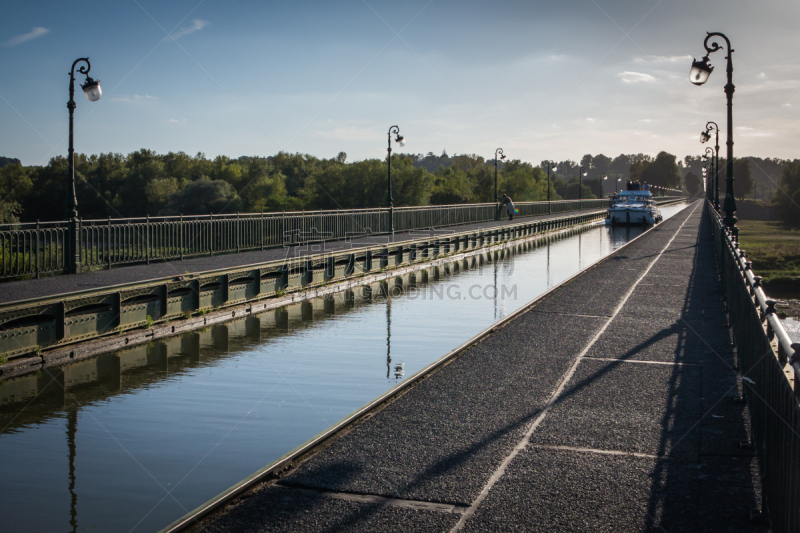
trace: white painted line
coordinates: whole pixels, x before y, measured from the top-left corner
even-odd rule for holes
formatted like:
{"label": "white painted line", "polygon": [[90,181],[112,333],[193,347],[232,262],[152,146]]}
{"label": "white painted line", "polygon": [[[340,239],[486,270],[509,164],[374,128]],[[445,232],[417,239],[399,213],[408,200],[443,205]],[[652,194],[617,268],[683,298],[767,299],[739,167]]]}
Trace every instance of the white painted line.
{"label": "white painted line", "polygon": [[661,459],[666,458],[657,455],[614,450],[606,450],[591,448],[564,446],[554,445],[533,445],[532,448],[541,449],[546,449],[560,451],[566,451],[582,453],[588,453],[604,455],[621,456],[628,456],[640,458],[655,459]]}

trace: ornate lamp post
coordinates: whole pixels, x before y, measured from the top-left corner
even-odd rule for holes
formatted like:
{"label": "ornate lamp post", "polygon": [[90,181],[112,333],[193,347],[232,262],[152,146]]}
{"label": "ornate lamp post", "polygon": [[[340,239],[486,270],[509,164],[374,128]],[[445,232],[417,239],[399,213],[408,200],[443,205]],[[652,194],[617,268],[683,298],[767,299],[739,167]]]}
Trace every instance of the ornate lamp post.
{"label": "ornate lamp post", "polygon": [[495,220],[499,220],[499,215],[500,209],[498,205],[498,155],[500,160],[504,160],[506,157],[503,152],[502,148],[497,148],[495,152],[494,167],[495,165],[495,176],[494,201],[496,205],[496,209]]}
{"label": "ornate lamp post", "polygon": [[99,100],[102,94],[99,80],[92,79],[88,74],[91,68],[89,57],[76,59],[73,63],[70,71],[69,98],[67,105],[69,113],[68,173],[70,182],[67,193],[67,216],[70,220],[70,245],[64,248],[69,257],[64,263],[65,270],[71,273],[79,273],[81,268],[79,245],[80,224],[78,218],[74,163],[74,112],[76,105],[74,100],[75,86],[75,77],[76,65],[81,62],[86,62],[80,67],[77,72],[86,76],[85,83],[81,86],[88,100],[93,102]]}
{"label": "ornate lamp post", "polygon": [[551,167],[554,172],[557,171],[557,167],[552,165],[552,161],[547,160],[547,194],[548,210],[548,214],[552,213],[551,212],[551,206],[550,201],[551,203],[550,188],[550,175]]}
{"label": "ornate lamp post", "polygon": [[[719,211],[720,206],[719,201],[719,127],[715,122],[709,121],[707,123],[706,130],[701,133],[701,142],[704,143],[710,140],[710,132],[715,132],[715,157],[713,170],[714,172],[713,177],[715,181],[715,189],[713,202],[716,210]],[[732,165],[731,167],[731,173],[732,171]]]}
{"label": "ornate lamp post", "polygon": [[404,137],[399,134],[399,127],[395,125],[389,128],[388,133],[388,149],[387,147],[388,155],[388,184],[387,201],[389,209],[389,220],[390,232],[394,234],[393,215],[393,199],[392,192],[391,169],[391,157],[392,149],[391,145],[393,133],[395,136],[395,142],[402,148],[405,144]]}
{"label": "ornate lamp post", "polygon": [[582,177],[586,177],[588,173],[584,171],[584,167],[580,166],[579,169],[579,209],[582,209]]}
{"label": "ornate lamp post", "polygon": [[[709,163],[708,165],[709,171],[707,183],[707,196],[710,202],[714,204],[715,169],[716,167],[715,156],[713,148],[707,147],[705,151],[704,159],[706,159]],[[718,202],[718,193],[717,194],[717,204]],[[718,184],[718,175],[717,177],[717,186]],[[716,190],[718,191],[718,185]]]}
{"label": "ornate lamp post", "polygon": [[738,235],[738,230],[735,225],[737,220],[734,214],[736,210],[736,204],[734,194],[733,158],[733,148],[732,99],[735,88],[732,82],[732,56],[733,50],[729,40],[724,34],[717,32],[708,32],[704,42],[704,47],[707,53],[700,62],[694,59],[690,73],[690,81],[696,85],[703,85],[708,79],[714,67],[709,64],[709,54],[724,48],[714,41],[709,47],[709,40],[713,37],[720,37],[725,40],[725,45],[727,52],[727,83],[724,88],[727,99],[727,156],[726,189],[723,209],[725,213],[724,222],[734,235]]}

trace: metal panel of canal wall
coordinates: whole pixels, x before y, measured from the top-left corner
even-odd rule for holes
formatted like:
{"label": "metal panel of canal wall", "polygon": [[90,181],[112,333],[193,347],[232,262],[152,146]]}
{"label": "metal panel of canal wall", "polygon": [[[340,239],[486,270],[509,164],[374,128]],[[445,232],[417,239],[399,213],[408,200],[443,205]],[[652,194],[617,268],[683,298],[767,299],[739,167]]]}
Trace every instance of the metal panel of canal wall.
{"label": "metal panel of canal wall", "polygon": [[277,308],[302,300],[310,299],[399,276],[421,268],[451,263],[500,247],[603,219],[604,211],[588,213],[458,233],[441,234],[414,240],[269,262],[263,264],[84,291],[70,295],[9,304],[0,307],[0,356],[9,360],[0,367],[0,379],[6,378],[91,357],[106,352],[133,346],[255,313]]}

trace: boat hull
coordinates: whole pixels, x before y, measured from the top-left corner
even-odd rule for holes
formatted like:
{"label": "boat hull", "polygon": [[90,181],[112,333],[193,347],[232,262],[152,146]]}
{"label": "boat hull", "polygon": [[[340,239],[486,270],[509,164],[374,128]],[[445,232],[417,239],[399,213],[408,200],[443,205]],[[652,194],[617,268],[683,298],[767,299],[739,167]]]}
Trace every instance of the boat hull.
{"label": "boat hull", "polygon": [[648,210],[632,209],[609,209],[606,220],[606,223],[610,225],[653,225],[661,220],[660,214],[655,213]]}

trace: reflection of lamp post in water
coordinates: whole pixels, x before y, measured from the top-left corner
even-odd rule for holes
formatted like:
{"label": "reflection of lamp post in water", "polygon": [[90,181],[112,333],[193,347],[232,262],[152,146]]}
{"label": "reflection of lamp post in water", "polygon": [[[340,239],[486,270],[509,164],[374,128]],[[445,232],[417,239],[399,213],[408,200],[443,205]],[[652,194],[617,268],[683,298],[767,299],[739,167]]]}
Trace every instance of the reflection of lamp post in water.
{"label": "reflection of lamp post in water", "polygon": [[390,356],[391,348],[391,299],[387,294],[386,307],[387,335],[387,379],[390,379],[391,369],[391,354]]}
{"label": "reflection of lamp post in water", "polygon": [[67,418],[67,439],[69,458],[68,472],[69,480],[69,491],[71,499],[70,506],[70,525],[73,533],[78,531],[77,512],[77,495],[75,491],[76,482],[75,469],[76,447],[77,419],[77,407],[74,407],[68,411]]}

